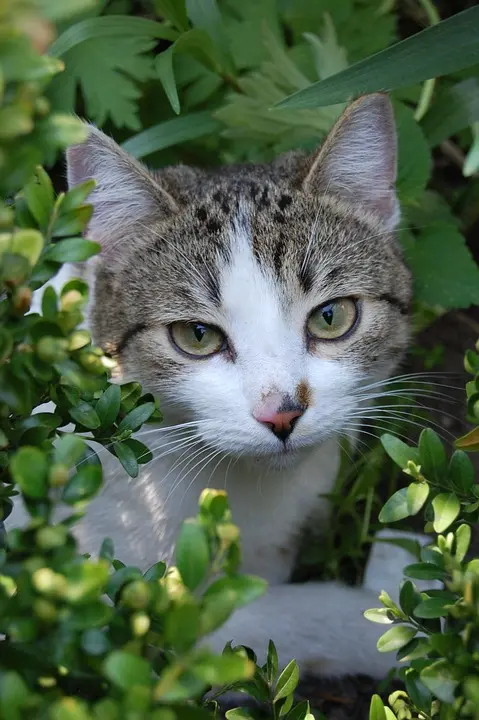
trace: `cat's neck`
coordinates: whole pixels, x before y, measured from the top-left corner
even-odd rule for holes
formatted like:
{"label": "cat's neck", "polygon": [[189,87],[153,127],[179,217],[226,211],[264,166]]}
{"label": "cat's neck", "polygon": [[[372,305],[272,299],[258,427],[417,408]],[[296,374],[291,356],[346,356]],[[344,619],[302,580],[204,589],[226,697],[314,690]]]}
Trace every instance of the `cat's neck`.
{"label": "cat's neck", "polygon": [[285,582],[290,575],[295,558],[300,534],[308,519],[314,517],[319,524],[327,515],[327,502],[320,496],[331,492],[338,469],[339,451],[336,438],[321,445],[307,450],[288,467],[277,469],[262,461],[257,462],[249,458],[213,457],[206,464],[207,449],[200,446],[182,457],[181,450],[166,456],[155,458],[142,469],[138,478],[130,480],[117,465],[105,467],[106,486],[99,497],[94,500],[79,532],[82,549],[96,553],[103,537],[110,536],[114,539],[116,554],[126,562],[146,568],[161,559],[172,561],[174,544],[181,523],[185,518],[196,515],[199,496],[205,487],[227,490],[234,521],[241,529],[244,571],[260,575],[274,583]]}

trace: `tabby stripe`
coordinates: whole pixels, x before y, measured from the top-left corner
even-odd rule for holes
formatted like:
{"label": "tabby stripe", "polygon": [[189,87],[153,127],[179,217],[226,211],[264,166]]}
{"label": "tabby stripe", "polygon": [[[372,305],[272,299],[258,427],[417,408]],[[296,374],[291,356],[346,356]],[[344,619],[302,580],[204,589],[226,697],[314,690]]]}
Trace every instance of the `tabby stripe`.
{"label": "tabby stripe", "polygon": [[408,315],[410,310],[409,306],[398,299],[391,295],[386,293],[379,296],[376,300],[386,302],[399,310],[402,315]]}
{"label": "tabby stripe", "polygon": [[147,329],[147,325],[144,323],[137,323],[132,327],[127,330],[122,336],[117,346],[116,351],[119,355],[123,352],[129,343],[132,338],[133,338],[143,331]]}

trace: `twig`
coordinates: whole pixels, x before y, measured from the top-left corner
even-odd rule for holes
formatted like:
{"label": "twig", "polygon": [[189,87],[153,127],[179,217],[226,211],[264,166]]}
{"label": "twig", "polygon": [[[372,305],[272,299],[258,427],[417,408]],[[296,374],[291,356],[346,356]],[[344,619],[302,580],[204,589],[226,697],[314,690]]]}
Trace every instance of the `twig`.
{"label": "twig", "polygon": [[465,156],[462,150],[450,140],[445,140],[440,144],[440,148],[444,155],[452,162],[462,170],[465,159]]}
{"label": "twig", "polygon": [[[423,83],[419,100],[414,116],[418,122],[422,119],[429,109],[432,99],[436,82],[436,78],[430,78]],[[434,25],[440,22],[440,17],[438,12],[431,0],[419,0],[419,1],[427,16],[430,25]]]}

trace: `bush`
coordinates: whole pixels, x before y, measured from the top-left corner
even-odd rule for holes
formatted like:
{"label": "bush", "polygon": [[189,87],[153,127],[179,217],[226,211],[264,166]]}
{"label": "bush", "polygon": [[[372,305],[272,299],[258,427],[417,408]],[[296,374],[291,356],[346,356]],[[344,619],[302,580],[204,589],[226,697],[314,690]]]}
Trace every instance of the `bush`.
{"label": "bush", "polygon": [[[290,0],[278,8],[274,2],[208,3],[154,1],[133,17],[130,2],[93,3],[88,0],[45,0],[40,4],[7,0],[0,9],[0,61],[4,85],[0,108],[0,185],[6,201],[0,208],[0,506],[3,520],[10,515],[14,495],[20,495],[31,517],[27,527],[5,533],[0,558],[0,717],[9,718],[158,718],[168,720],[216,715],[215,698],[226,689],[242,689],[267,704],[274,719],[311,720],[308,702],[293,703],[299,672],[294,660],[279,674],[274,644],[270,644],[267,664],[260,669],[249,650],[227,647],[221,657],[208,652],[199,641],[240,606],[255,599],[266,587],[261,579],[239,574],[240,542],[223,492],[204,491],[196,518],[185,523],[178,538],[175,568],[159,562],[145,573],[116,559],[111,542],[106,538],[97,560],[79,555],[71,530],[102,485],[100,457],[83,438],[86,433],[117,458],[132,477],[151,454],[133,435],[143,423],[162,420],[158,402],[136,383],[110,385],[111,361],[80,326],[89,288],[80,280],[69,281],[58,296],[52,288],[44,294],[40,313],[28,314],[33,294],[67,262],[82,262],[98,252],[98,245],[80,236],[92,213],[87,201],[92,181],[59,195],[41,164],[52,165],[58,151],[84,139],[83,126],[72,116],[78,95],[86,113],[99,124],[141,132],[125,139],[126,149],[159,165],[180,160],[211,164],[216,160],[266,160],[288,147],[309,147],[325,134],[341,109],[337,106],[359,89],[397,88],[394,94],[400,139],[399,191],[406,218],[400,235],[415,275],[415,319],[419,327],[447,309],[467,307],[479,299],[479,274],[462,233],[477,220],[477,178],[452,192],[431,179],[432,151],[454,134],[464,177],[478,170],[477,93],[478,7],[462,13],[408,40],[406,61],[399,45],[354,65],[395,41],[395,14],[389,3],[358,2],[311,4]],[[399,488],[383,508],[379,520],[390,523],[421,513],[434,540],[405,571],[407,578],[441,579],[446,588],[419,593],[410,579],[402,584],[399,608],[383,593],[381,609],[367,611],[369,619],[393,625],[378,643],[380,651],[397,650],[404,663],[400,673],[406,689],[390,695],[388,708],[377,695],[371,701],[371,718],[476,718],[479,701],[478,618],[479,561],[466,559],[471,527],[478,520],[479,496],[466,450],[479,449],[477,429],[461,439],[450,461],[437,434],[426,428],[416,449],[387,434],[381,439],[386,452],[410,478],[408,488]],[[470,350],[465,365],[474,378],[467,386],[469,421],[479,419],[479,356]],[[362,469],[367,488],[374,488],[380,469],[367,454]],[[438,20],[432,4],[420,2],[433,26]],[[291,93],[282,111],[268,109]],[[56,520],[55,510],[67,507],[67,519]],[[248,717],[247,710],[232,710],[229,718]],[[450,73],[438,83],[429,78]],[[164,93],[156,104],[160,82]]]}

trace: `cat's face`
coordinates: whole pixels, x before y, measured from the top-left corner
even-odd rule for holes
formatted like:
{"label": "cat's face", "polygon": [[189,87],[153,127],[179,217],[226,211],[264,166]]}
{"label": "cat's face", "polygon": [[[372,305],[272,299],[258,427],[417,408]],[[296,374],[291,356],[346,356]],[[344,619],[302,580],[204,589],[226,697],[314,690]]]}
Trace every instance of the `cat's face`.
{"label": "cat's face", "polygon": [[70,180],[75,183],[91,175],[98,179],[91,233],[105,248],[98,262],[92,322],[97,341],[115,353],[126,377],[141,380],[149,390],[157,393],[170,422],[197,422],[195,429],[208,446],[227,453],[284,458],[300,448],[320,443],[334,433],[350,431],[369,391],[366,385],[387,376],[401,359],[408,340],[407,310],[410,297],[410,279],[392,233],[398,211],[394,195],[395,143],[389,105],[383,96],[373,96],[357,103],[342,120],[314,159],[292,154],[269,166],[233,168],[213,176],[187,168],[170,169],[152,177],[98,133],[69,154]]}

